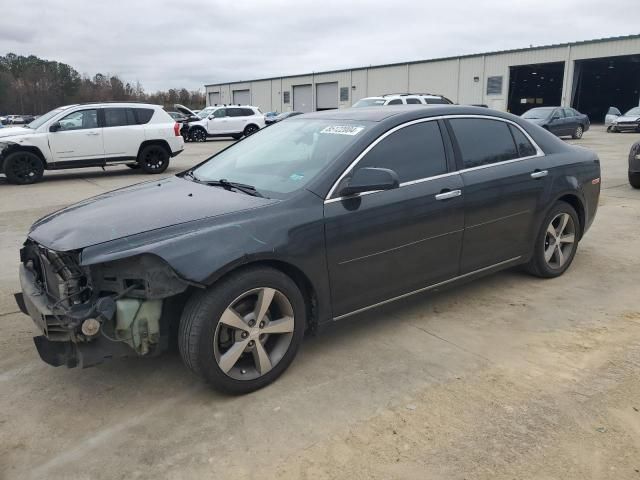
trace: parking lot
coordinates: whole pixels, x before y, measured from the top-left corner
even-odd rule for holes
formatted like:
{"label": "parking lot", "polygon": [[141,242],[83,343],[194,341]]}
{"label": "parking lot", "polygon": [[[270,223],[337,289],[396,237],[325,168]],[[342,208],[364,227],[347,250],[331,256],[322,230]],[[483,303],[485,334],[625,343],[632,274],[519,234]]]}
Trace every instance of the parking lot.
{"label": "parking lot", "polygon": [[[640,193],[627,184],[627,154],[640,134],[608,134],[597,124],[576,144],[596,150],[602,162],[602,192],[596,221],[581,243],[572,268],[559,279],[541,280],[510,270],[464,286],[391,304],[334,325],[318,336],[307,338],[294,364],[275,384],[244,397],[225,397],[210,390],[184,367],[177,352],[154,359],[123,359],[84,370],[49,367],[39,359],[31,339],[37,332],[30,319],[17,311],[12,294],[17,291],[18,251],[33,220],[84,198],[150,178],[124,167],[47,172],[44,182],[29,186],[13,186],[0,177],[0,479],[272,478],[285,479],[375,478],[386,479],[640,478],[640,254]],[[187,143],[185,152],[174,159],[166,174],[175,174],[230,144],[226,139],[202,143]],[[133,204],[123,215],[144,216]]]}

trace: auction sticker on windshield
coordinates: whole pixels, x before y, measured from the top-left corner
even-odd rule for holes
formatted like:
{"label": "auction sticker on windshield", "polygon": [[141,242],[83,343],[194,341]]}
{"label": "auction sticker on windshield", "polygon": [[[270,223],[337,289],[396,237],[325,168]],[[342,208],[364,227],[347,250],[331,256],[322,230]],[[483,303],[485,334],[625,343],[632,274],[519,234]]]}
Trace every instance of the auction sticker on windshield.
{"label": "auction sticker on windshield", "polygon": [[332,134],[347,135],[354,136],[361,132],[366,127],[358,126],[354,126],[335,125],[331,126],[327,126],[319,133]]}

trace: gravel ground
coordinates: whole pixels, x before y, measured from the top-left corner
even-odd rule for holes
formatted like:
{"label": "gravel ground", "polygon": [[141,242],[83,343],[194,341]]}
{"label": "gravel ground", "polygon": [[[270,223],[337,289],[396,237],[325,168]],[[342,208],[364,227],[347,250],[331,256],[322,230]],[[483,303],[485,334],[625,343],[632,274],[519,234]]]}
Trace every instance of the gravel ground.
{"label": "gravel ground", "polygon": [[[83,370],[48,367],[40,361],[30,338],[37,333],[30,320],[18,312],[10,295],[17,290],[17,253],[29,225],[42,215],[83,198],[146,179],[126,168],[77,170],[48,174],[43,183],[24,188],[0,183],[0,479],[144,479],[148,478],[409,479],[640,479],[640,289],[640,191],[633,191],[626,182],[626,159],[630,144],[640,139],[638,134],[605,134],[602,126],[594,126],[578,144],[596,150],[602,161],[603,192],[596,221],[582,242],[572,268],[560,279],[542,281],[515,271],[503,272],[457,288],[396,303],[337,324],[317,337],[308,338],[291,368],[275,384],[245,397],[233,398],[214,394],[186,370],[176,353],[153,359],[126,359]],[[187,145],[185,153],[175,159],[168,173],[175,173],[229,144],[223,140]]]}

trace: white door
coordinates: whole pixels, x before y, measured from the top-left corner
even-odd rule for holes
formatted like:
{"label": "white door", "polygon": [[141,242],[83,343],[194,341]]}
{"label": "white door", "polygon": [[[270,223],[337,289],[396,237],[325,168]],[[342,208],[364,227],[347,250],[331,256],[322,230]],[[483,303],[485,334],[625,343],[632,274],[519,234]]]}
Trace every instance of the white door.
{"label": "white door", "polygon": [[339,94],[338,87],[338,82],[331,82],[329,83],[320,83],[316,85],[316,110],[318,111],[334,109],[338,109],[338,98]]}
{"label": "white door", "polygon": [[219,108],[212,113],[208,118],[207,123],[207,130],[210,135],[218,135],[226,133],[230,131],[229,123],[230,119],[227,114],[228,109],[224,108]]}
{"label": "white door", "polygon": [[107,161],[122,161],[136,159],[139,148],[145,138],[143,125],[138,125],[132,108],[120,108],[104,108],[104,127],[103,132],[105,156]]}
{"label": "white door", "polygon": [[64,162],[71,161],[86,164],[99,164],[104,162],[103,129],[98,127],[98,109],[87,109],[73,112],[58,121],[59,126],[58,130],[49,134],[50,147],[55,162]]}
{"label": "white door", "polygon": [[242,108],[227,108],[228,122],[228,131],[234,133],[243,132],[249,118],[246,114],[248,109]]}

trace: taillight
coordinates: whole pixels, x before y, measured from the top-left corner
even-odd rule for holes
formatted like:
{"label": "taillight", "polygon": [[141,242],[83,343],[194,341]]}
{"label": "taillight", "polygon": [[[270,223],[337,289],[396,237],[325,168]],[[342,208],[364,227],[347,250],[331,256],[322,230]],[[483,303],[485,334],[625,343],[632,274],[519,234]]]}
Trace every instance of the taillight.
{"label": "taillight", "polygon": [[176,122],[174,125],[174,132],[175,136],[180,136],[180,128],[181,130],[180,124]]}

